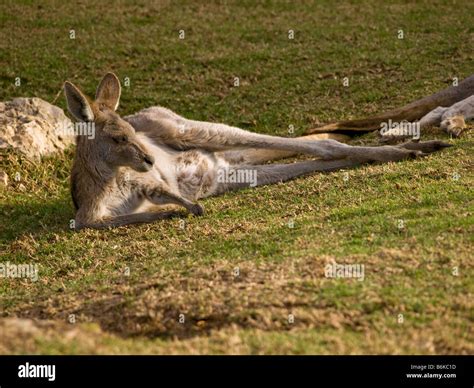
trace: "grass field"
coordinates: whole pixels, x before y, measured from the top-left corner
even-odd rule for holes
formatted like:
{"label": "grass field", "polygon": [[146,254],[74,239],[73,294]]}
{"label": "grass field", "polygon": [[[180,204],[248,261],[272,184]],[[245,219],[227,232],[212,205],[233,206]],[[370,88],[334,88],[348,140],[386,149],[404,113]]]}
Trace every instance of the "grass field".
{"label": "grass field", "polygon": [[[420,160],[369,166],[327,174],[320,174],[279,185],[249,190],[203,201],[207,215],[104,231],[70,231],[69,222],[74,216],[68,182],[73,150],[34,164],[15,154],[4,155],[0,168],[21,178],[0,193],[0,262],[38,264],[39,280],[0,279],[0,353],[226,353],[415,354],[474,353],[473,156],[473,132],[453,141],[438,129],[429,129],[422,138],[447,140],[455,146]],[[299,135],[312,126],[342,119],[362,117],[404,104],[450,85],[454,77],[461,79],[473,73],[474,5],[471,1],[410,1],[296,2],[169,2],[121,1],[112,6],[88,0],[76,4],[48,1],[2,2],[0,13],[0,101],[20,96],[37,96],[65,108],[64,95],[57,96],[65,79],[71,80],[92,96],[99,80],[108,70],[131,82],[123,91],[119,113],[124,115],[152,105],[163,105],[188,118],[226,123],[259,132],[285,136]],[[324,267],[329,262],[364,264],[365,280],[325,278]],[[377,144],[373,135],[355,139],[354,143]],[[349,87],[343,86],[342,78],[349,78]]]}

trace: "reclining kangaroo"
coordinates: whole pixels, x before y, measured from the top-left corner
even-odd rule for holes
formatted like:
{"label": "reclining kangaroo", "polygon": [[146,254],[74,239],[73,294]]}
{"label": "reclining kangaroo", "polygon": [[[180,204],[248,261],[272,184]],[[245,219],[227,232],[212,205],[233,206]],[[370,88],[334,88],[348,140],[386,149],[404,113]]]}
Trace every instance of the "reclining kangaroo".
{"label": "reclining kangaroo", "polygon": [[[236,173],[250,169],[256,173],[258,186],[280,182],[318,171],[332,171],[374,161],[384,162],[397,161],[430,153],[450,145],[437,141],[403,144],[396,146],[365,147],[348,145],[328,138],[321,140],[321,134],[295,138],[285,138],[254,133],[230,126],[186,119],[165,108],[153,107],[143,110],[136,114],[122,118],[115,112],[118,106],[121,92],[120,82],[114,74],[108,73],[100,82],[93,102],[71,83],[65,81],[64,88],[69,112],[79,121],[94,122],[95,134],[93,140],[85,136],[76,136],[77,147],[71,177],[71,192],[76,211],[75,228],[102,228],[148,222],[169,217],[174,213],[151,211],[150,206],[173,204],[182,206],[195,215],[203,215],[203,209],[196,200],[249,186],[249,182],[237,182],[219,178],[221,172],[233,169]],[[289,157],[298,154],[313,155],[319,159],[286,164],[263,164],[268,161]]]}

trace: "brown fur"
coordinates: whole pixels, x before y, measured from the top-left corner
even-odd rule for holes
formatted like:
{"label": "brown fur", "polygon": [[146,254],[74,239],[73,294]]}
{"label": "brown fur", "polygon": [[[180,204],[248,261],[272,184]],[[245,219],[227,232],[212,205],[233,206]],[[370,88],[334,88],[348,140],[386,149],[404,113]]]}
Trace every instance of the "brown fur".
{"label": "brown fur", "polygon": [[434,94],[415,101],[403,107],[391,110],[372,117],[362,119],[341,121],[308,130],[307,133],[324,133],[336,131],[351,132],[367,132],[380,129],[381,123],[386,122],[390,119],[399,122],[404,120],[410,122],[420,119],[433,110],[438,107],[448,107],[474,94],[474,75],[465,79],[456,86],[451,86],[441,91]]}

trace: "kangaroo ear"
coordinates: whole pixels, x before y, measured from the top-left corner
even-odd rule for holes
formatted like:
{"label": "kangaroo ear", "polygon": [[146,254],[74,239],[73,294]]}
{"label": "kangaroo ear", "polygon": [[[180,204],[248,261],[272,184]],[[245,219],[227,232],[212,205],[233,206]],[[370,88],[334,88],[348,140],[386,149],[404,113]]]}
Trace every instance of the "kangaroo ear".
{"label": "kangaroo ear", "polygon": [[94,114],[90,104],[86,96],[74,85],[67,81],[64,84],[64,90],[67,102],[68,110],[77,120],[82,121],[94,121]]}
{"label": "kangaroo ear", "polygon": [[96,102],[99,104],[103,104],[110,109],[114,111],[118,108],[121,92],[121,87],[120,82],[116,75],[112,73],[107,73],[103,78],[100,83],[97,89],[96,94]]}

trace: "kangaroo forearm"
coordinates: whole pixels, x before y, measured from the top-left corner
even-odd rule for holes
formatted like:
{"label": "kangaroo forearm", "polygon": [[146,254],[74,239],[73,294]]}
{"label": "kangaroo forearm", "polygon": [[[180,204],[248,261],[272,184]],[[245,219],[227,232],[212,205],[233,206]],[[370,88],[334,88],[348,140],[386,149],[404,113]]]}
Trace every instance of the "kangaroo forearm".
{"label": "kangaroo forearm", "polygon": [[146,188],[145,193],[146,197],[153,203],[159,205],[173,204],[184,207],[186,209],[190,212],[195,215],[201,215],[205,212],[202,206],[187,199],[179,195],[163,189],[158,187],[154,188]]}

